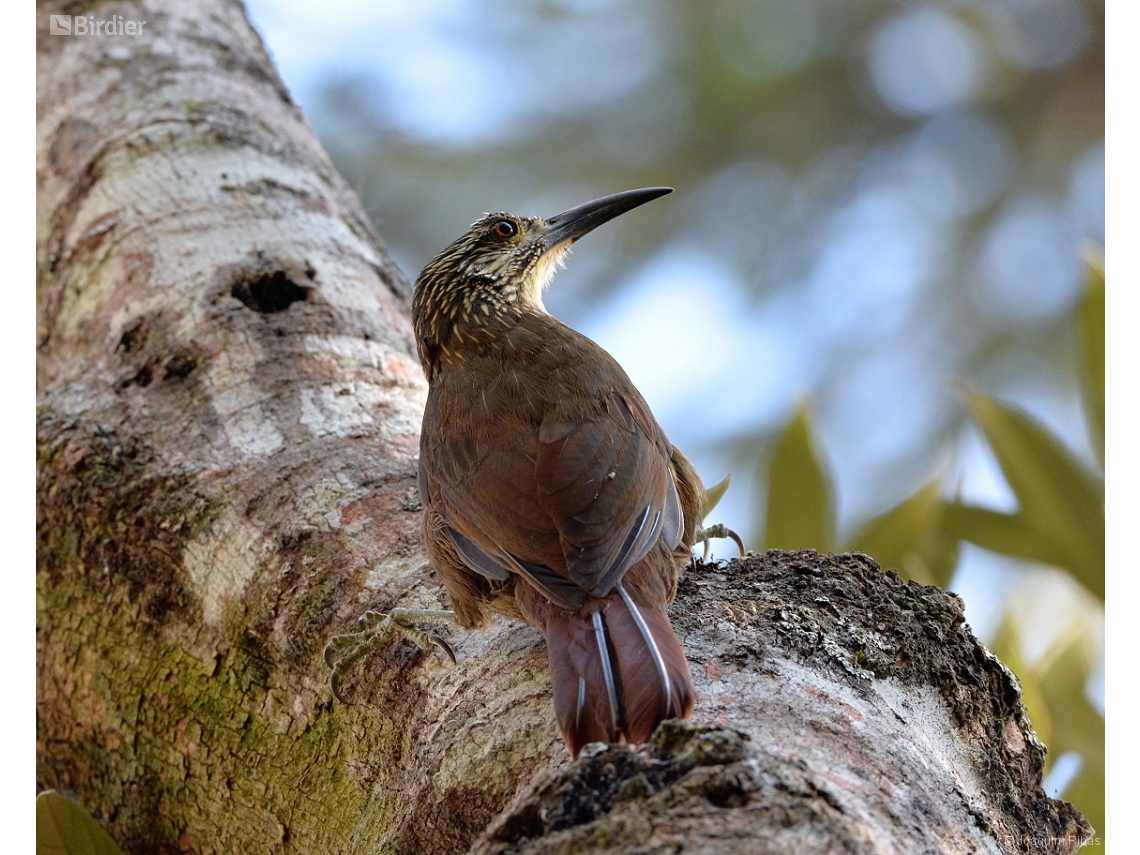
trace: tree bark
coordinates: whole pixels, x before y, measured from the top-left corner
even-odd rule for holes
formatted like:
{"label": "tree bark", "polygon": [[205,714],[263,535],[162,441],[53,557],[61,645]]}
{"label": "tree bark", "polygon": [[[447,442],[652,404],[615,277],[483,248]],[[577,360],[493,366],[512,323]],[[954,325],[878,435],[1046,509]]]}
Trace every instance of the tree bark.
{"label": "tree bark", "polygon": [[[344,681],[353,705],[333,703],[321,649],[365,608],[443,607],[441,589],[419,543],[414,455],[425,392],[408,318],[409,287],[309,130],[236,1],[97,5],[93,17],[145,21],[145,36],[49,36],[48,15],[72,11],[63,3],[39,5],[37,153],[38,366],[37,785],[74,792],[126,852],[464,852],[512,798],[514,804],[475,846],[478,851],[659,851],[680,840],[691,851],[854,851],[1070,851],[1087,826],[1067,804],[1047,800],[1040,789],[1042,748],[1031,733],[1013,677],[968,635],[954,597],[897,580],[861,557],[771,556],[690,573],[674,608],[674,623],[696,667],[699,727],[667,727],[647,751],[590,751],[570,767],[554,721],[541,636],[530,627],[503,623],[484,633],[454,634],[458,667],[396,639],[378,647]],[[745,839],[725,828],[748,822]]]}
{"label": "tree bark", "polygon": [[496,820],[472,851],[478,855],[590,852],[783,853],[1066,853],[1076,850],[1092,832],[1071,804],[1047,798],[1040,787],[1044,750],[1029,724],[1015,676],[974,638],[963,621],[961,600],[935,587],[906,582],[859,553],[833,556],[806,550],[796,553],[775,552],[695,569],[685,576],[670,616],[692,662],[699,700],[693,724],[666,722],[644,750],[599,745],[568,767],[543,774]]}

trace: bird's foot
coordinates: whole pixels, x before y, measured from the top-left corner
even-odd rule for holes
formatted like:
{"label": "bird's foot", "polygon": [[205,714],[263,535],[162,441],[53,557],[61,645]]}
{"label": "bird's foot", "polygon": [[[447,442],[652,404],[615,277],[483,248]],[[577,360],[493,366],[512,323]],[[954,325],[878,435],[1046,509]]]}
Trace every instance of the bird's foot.
{"label": "bird's foot", "polygon": [[454,615],[453,611],[437,610],[421,610],[397,608],[385,613],[369,610],[358,618],[360,631],[333,636],[324,649],[324,657],[332,672],[330,681],[333,696],[343,703],[348,703],[339,692],[340,677],[369,651],[379,646],[393,632],[400,632],[422,649],[429,652],[434,647],[439,648],[454,664],[456,659],[453,649],[444,639],[435,633],[420,627],[425,624],[439,626],[454,626]]}
{"label": "bird's foot", "polygon": [[741,557],[746,554],[746,549],[740,536],[734,531],[723,524],[716,524],[705,527],[698,525],[694,539],[694,543],[704,543],[704,552],[702,560],[707,560],[709,553],[709,540],[714,539],[732,539],[737,546]]}

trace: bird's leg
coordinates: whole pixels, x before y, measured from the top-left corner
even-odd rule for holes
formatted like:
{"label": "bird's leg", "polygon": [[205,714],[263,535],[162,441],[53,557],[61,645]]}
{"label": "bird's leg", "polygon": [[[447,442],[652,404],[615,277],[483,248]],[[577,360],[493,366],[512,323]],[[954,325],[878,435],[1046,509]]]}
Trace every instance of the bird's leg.
{"label": "bird's leg", "polygon": [[709,540],[716,538],[725,538],[733,540],[739,549],[740,556],[744,556],[746,552],[742,539],[737,533],[723,524],[718,523],[706,527],[698,525],[695,532],[694,543],[704,543],[704,554],[702,560],[707,560],[709,553]]}
{"label": "bird's leg", "polygon": [[[709,540],[716,538],[730,538],[735,542],[742,557],[747,553],[740,536],[723,524],[715,524],[707,527],[697,524],[693,543],[704,543],[703,560],[707,560],[709,553]],[[724,479],[715,486],[705,489],[703,493],[700,514],[701,522],[706,519],[725,494],[730,484],[731,476],[727,474]]]}
{"label": "bird's leg", "polygon": [[421,628],[423,624],[439,626],[454,626],[454,612],[445,610],[423,610],[396,608],[387,613],[368,610],[358,620],[360,631],[337,635],[330,639],[324,650],[324,658],[332,670],[331,686],[334,697],[344,703],[348,703],[339,692],[340,677],[366,653],[380,645],[393,632],[400,632],[422,649],[430,652],[433,646],[439,648],[454,664],[456,659],[453,649],[444,639],[435,633]]}

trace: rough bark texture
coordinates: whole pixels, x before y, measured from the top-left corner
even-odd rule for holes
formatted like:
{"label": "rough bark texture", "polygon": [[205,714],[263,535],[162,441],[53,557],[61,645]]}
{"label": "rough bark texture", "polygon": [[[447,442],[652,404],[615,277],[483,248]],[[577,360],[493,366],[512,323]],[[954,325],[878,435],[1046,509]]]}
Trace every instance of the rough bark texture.
{"label": "rough bark texture", "polygon": [[956,853],[1071,852],[1092,832],[1070,804],[1047,798],[1040,787],[1044,750],[1029,725],[1015,676],[974,638],[963,621],[961,600],[936,588],[905,581],[861,554],[772,553],[725,564],[698,567],[684,577],[671,617],[693,664],[699,702],[693,724],[665,723],[645,750],[598,746],[567,768],[543,774],[492,826],[473,851],[477,853],[666,852],[707,853]]}
{"label": "rough bark texture", "polygon": [[[284,90],[239,4],[221,1],[39,5],[38,70],[38,786],[73,791],[127,852],[462,853],[537,771],[568,763],[553,718],[544,653],[538,631],[514,624],[452,637],[461,657],[457,668],[400,641],[378,648],[344,683],[354,705],[333,704],[320,649],[364,608],[440,607],[440,589],[419,545],[415,458],[425,387],[410,341],[407,286]],[[683,840],[685,851],[759,851],[763,840],[773,851],[1067,851],[1084,826],[1072,809],[1040,793],[1041,748],[1027,725],[1013,678],[968,635],[953,597],[902,583],[861,557],[831,558],[802,554],[699,570],[688,576],[672,615],[695,666],[703,728],[668,728],[646,752],[595,751],[518,802],[478,846],[485,851],[662,851]],[[145,37],[52,37],[47,32],[49,12],[147,21]],[[728,825],[746,822],[746,844]],[[1046,837],[1071,843],[1045,850]]]}

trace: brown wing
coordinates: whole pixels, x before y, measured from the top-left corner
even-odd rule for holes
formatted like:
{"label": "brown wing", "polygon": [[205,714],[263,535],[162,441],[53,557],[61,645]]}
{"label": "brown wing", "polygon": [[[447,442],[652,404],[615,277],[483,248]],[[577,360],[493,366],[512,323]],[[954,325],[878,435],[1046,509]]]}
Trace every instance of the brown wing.
{"label": "brown wing", "polygon": [[[613,391],[603,409],[581,419],[550,415],[538,426],[512,430],[508,423],[493,431],[474,430],[476,436],[424,435],[421,447],[422,489],[425,503],[441,508],[452,530],[457,551],[474,573],[497,579],[496,567],[525,577],[553,603],[571,609],[580,607],[588,594],[605,597],[662,536],[671,547],[680,542],[683,518],[669,466],[670,446],[640,396]],[[457,423],[449,418],[432,423]]]}
{"label": "brown wing", "polygon": [[668,464],[671,448],[642,400],[615,393],[607,402],[606,410],[593,419],[570,423],[548,418],[539,429],[539,451],[534,465],[540,505],[548,513],[558,531],[568,577],[595,596],[602,597],[609,594],[631,566],[643,558],[662,535],[672,548],[680,540],[681,516],[677,495]]}

